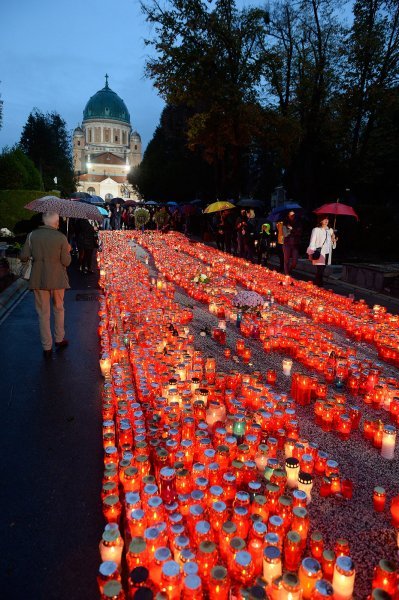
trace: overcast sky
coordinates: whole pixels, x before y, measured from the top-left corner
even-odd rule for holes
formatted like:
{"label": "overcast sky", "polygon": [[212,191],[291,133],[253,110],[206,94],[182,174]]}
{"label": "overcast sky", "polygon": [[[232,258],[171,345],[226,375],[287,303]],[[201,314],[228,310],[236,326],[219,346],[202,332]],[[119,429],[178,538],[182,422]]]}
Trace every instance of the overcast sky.
{"label": "overcast sky", "polygon": [[[130,113],[132,127],[141,134],[144,149],[152,137],[163,107],[163,102],[157,95],[151,81],[143,78],[145,60],[148,50],[144,45],[144,39],[150,32],[137,0],[6,0],[2,3],[0,33],[0,92],[3,102],[3,126],[0,132],[0,149],[6,145],[10,146],[19,141],[22,129],[34,106],[43,112],[56,111],[66,120],[68,129],[73,130],[81,121],[84,107],[90,97],[105,85],[104,74],[109,73],[109,85],[125,102]],[[257,0],[237,0],[238,7],[263,4]]]}

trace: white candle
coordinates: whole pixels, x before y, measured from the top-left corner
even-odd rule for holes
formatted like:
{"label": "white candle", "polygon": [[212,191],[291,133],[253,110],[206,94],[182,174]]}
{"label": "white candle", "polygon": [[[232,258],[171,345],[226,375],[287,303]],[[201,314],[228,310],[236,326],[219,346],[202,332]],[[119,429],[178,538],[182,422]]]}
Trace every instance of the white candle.
{"label": "white candle", "polygon": [[210,428],[217,422],[224,422],[226,419],[226,410],[225,406],[216,402],[210,402],[209,407],[206,413],[206,422]]}
{"label": "white candle", "polygon": [[280,550],[275,546],[268,546],[264,549],[263,558],[263,576],[268,585],[273,579],[282,575],[281,555]]}
{"label": "white candle", "polygon": [[341,556],[337,558],[334,568],[333,580],[334,600],[350,600],[353,596],[355,573],[353,562],[349,556]]}
{"label": "white candle", "polygon": [[109,355],[105,354],[103,354],[100,360],[100,367],[102,376],[105,377],[109,376],[111,368],[111,361]]}
{"label": "white candle", "polygon": [[102,562],[109,561],[113,561],[117,566],[119,571],[121,567],[121,563],[123,547],[124,543],[118,529],[114,530],[105,530],[99,545],[100,553]]}
{"label": "white candle", "polygon": [[291,359],[284,359],[282,363],[284,375],[289,376],[291,375],[291,371],[293,362]]}
{"label": "white candle", "polygon": [[391,460],[394,458],[395,447],[396,441],[396,430],[394,426],[390,425],[385,425],[383,432],[381,452],[381,456],[386,459]]}
{"label": "white candle", "polygon": [[294,489],[298,487],[298,476],[300,467],[299,464],[299,460],[293,457],[288,457],[285,462],[285,468],[287,476],[287,484],[290,489]]}
{"label": "white candle", "polygon": [[307,499],[307,503],[308,505],[311,501],[311,491],[313,487],[313,476],[308,473],[304,472],[300,472],[298,476],[298,485],[297,483],[298,490],[300,490],[306,493]]}

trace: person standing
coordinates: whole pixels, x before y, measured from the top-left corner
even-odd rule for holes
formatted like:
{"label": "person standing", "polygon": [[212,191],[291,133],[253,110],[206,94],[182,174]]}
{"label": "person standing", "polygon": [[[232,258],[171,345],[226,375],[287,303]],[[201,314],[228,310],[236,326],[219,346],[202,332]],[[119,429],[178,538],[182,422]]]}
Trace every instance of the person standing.
{"label": "person standing", "polygon": [[93,273],[92,267],[93,255],[94,250],[97,246],[98,236],[94,226],[88,219],[78,219],[76,225],[77,246],[79,253],[79,268],[82,273]]}
{"label": "person standing", "polygon": [[309,245],[307,252],[309,258],[316,267],[316,274],[314,283],[319,287],[323,287],[323,282],[324,272],[327,264],[331,264],[332,254],[332,250],[336,248],[336,244],[338,240],[335,236],[333,229],[328,227],[329,223],[329,219],[327,215],[320,215],[318,218],[318,225],[312,231]]}
{"label": "person standing", "polygon": [[53,339],[50,324],[50,304],[53,308],[55,348],[62,350],[68,346],[68,342],[65,338],[64,319],[64,291],[70,287],[66,270],[71,262],[70,252],[71,248],[65,235],[58,230],[59,222],[59,215],[54,212],[43,213],[43,221],[44,225],[33,231],[27,239],[21,252],[21,261],[25,262],[32,256],[32,269],[29,284],[29,289],[34,291],[35,305],[39,320],[40,335],[44,356],[49,359],[52,353]]}
{"label": "person standing", "polygon": [[302,228],[296,216],[294,211],[289,211],[286,219],[283,223],[283,233],[284,241],[283,245],[284,263],[284,273],[289,276],[295,268],[297,264],[299,253],[299,247],[301,238]]}

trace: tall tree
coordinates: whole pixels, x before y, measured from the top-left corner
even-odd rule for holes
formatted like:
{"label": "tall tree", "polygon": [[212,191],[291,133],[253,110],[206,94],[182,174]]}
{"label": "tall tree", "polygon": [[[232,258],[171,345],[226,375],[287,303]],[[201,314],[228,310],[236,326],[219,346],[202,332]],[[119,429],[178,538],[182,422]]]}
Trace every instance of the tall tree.
{"label": "tall tree", "polygon": [[168,104],[182,105],[192,109],[193,113],[188,122],[187,139],[190,148],[202,150],[205,158],[214,166],[218,183],[218,195],[239,194],[241,153],[248,145],[259,118],[259,107],[257,103],[257,88],[261,75],[261,63],[257,42],[266,25],[267,13],[257,8],[238,10],[233,0],[218,0],[214,2],[202,2],[198,0],[170,0],[161,6],[157,0],[141,4],[147,21],[155,26],[155,36],[146,43],[155,49],[155,56],[147,60],[146,73]]}
{"label": "tall tree", "polygon": [[[67,131],[65,122],[58,113],[54,112],[44,114],[35,108],[29,116],[21,134],[20,145],[21,149],[32,159],[42,176],[45,190],[54,189],[56,185],[63,195],[70,195],[75,188],[72,161],[70,137]],[[57,177],[57,184],[53,181]]]}
{"label": "tall tree", "polygon": [[0,156],[0,189],[4,190],[11,189],[43,190],[43,186],[41,177],[32,160],[27,157],[19,147],[12,148],[4,148]]}

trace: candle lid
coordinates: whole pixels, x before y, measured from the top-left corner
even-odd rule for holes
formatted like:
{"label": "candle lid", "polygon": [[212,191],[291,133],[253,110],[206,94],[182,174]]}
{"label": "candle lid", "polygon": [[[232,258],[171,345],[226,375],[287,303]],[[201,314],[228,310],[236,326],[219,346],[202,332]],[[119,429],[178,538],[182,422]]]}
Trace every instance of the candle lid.
{"label": "candle lid", "polygon": [[211,578],[216,580],[218,581],[222,581],[226,579],[227,577],[227,570],[224,566],[218,565],[211,569]]}
{"label": "candle lid", "polygon": [[321,532],[319,531],[314,531],[311,535],[311,540],[315,542],[319,542],[323,540],[323,536]]}
{"label": "candle lid", "polygon": [[158,538],[160,533],[158,528],[156,527],[148,527],[147,529],[146,527],[144,534],[144,538],[148,540],[154,540]]}
{"label": "candle lid", "polygon": [[246,568],[247,567],[251,564],[252,558],[250,553],[246,551],[237,551],[235,558],[235,562],[242,567]]}
{"label": "candle lid", "polygon": [[197,563],[193,561],[189,561],[191,562],[186,562],[183,566],[183,572],[187,575],[197,575],[199,568]]}
{"label": "candle lid", "polygon": [[281,496],[280,496],[278,500],[278,504],[285,507],[290,507],[292,504],[292,498],[289,496],[283,495]]}
{"label": "candle lid", "polygon": [[384,590],[380,588],[375,588],[372,592],[371,597],[370,595],[371,600],[390,600],[392,597],[389,593]]}
{"label": "candle lid", "polygon": [[237,537],[233,537],[230,542],[230,546],[235,552],[242,551],[246,546],[245,542],[242,538],[235,536]]}
{"label": "candle lid", "polygon": [[396,568],[394,563],[393,562],[386,559],[382,559],[379,561],[379,565],[380,569],[388,573],[392,573],[395,572]]}
{"label": "candle lid", "polygon": [[330,582],[324,579],[319,579],[315,584],[315,589],[321,597],[332,597],[334,593],[333,587]]}
{"label": "candle lid", "polygon": [[202,541],[199,546],[199,550],[203,553],[209,554],[213,552],[215,552],[214,551],[216,547],[215,543],[208,540],[204,541]]}
{"label": "candle lid", "polygon": [[184,587],[189,590],[199,590],[201,587],[201,579],[198,575],[194,574],[190,574],[185,577],[184,582]]}
{"label": "candle lid", "polygon": [[180,568],[179,564],[175,561],[171,560],[166,562],[162,565],[162,574],[166,576],[167,577],[174,577],[178,576],[180,572]]}
{"label": "candle lid", "polygon": [[380,486],[376,486],[375,488],[374,486],[374,493],[377,495],[382,496],[386,494],[386,492],[384,488]]}
{"label": "candle lid", "polygon": [[250,501],[250,497],[248,493],[244,491],[238,491],[236,494],[236,500],[238,500],[241,502],[249,503]]}
{"label": "candle lid", "polygon": [[215,512],[219,512],[221,513],[225,511],[227,507],[225,503],[222,501],[216,501],[212,504],[212,508]]}
{"label": "candle lid", "polygon": [[397,434],[396,433],[396,429],[393,425],[389,425],[389,424],[384,426],[384,433],[391,435]]}
{"label": "candle lid", "polygon": [[267,530],[267,526],[263,521],[259,520],[253,523],[253,529],[256,534],[264,536],[266,534]]}
{"label": "candle lid", "polygon": [[304,501],[308,498],[307,497],[306,493],[302,490],[295,489],[293,492],[293,497],[297,499],[298,500]]}
{"label": "candle lid", "polygon": [[285,572],[282,578],[283,584],[286,588],[295,588],[297,587],[299,583],[299,579],[297,575],[295,573],[291,572]]}
{"label": "candle lid", "polygon": [[210,487],[210,494],[214,496],[220,496],[222,495],[224,490],[223,489],[221,486],[217,485],[214,485]]}
{"label": "candle lid", "polygon": [[157,508],[163,504],[162,498],[158,496],[152,496],[148,501],[148,506],[151,508]]}
{"label": "candle lid", "polygon": [[298,544],[300,543],[302,538],[298,532],[292,530],[288,532],[286,537],[289,541],[293,543]]}
{"label": "candle lid", "polygon": [[119,504],[119,496],[114,494],[106,497],[103,502],[105,505],[110,507],[116,505],[118,502]]}
{"label": "candle lid", "polygon": [[313,477],[311,474],[301,471],[300,470],[298,477],[299,484],[300,483],[304,485],[310,485],[313,481]]}
{"label": "candle lid", "polygon": [[226,521],[222,526],[223,531],[227,534],[232,534],[236,532],[237,528],[236,524],[234,522],[230,521]]}
{"label": "candle lid", "polygon": [[334,551],[329,549],[325,549],[327,550],[324,550],[322,556],[324,560],[329,562],[335,560],[335,556],[336,556]]}
{"label": "candle lid", "polygon": [[291,468],[297,468],[299,465],[299,461],[297,458],[293,457],[288,457],[285,461],[285,463],[286,467]]}
{"label": "candle lid", "polygon": [[117,569],[117,564],[113,561],[105,561],[100,564],[99,571],[100,574],[105,577],[109,577],[113,574],[114,574]]}
{"label": "candle lid", "polygon": [[141,509],[133,509],[130,514],[131,519],[134,520],[140,520],[144,518],[145,514],[145,512]]}
{"label": "candle lid", "polygon": [[[303,507],[295,507],[293,510],[293,515],[299,518],[303,519],[307,517],[308,511]],[[306,493],[305,496],[306,498]]]}
{"label": "candle lid", "polygon": [[201,535],[205,535],[210,531],[211,527],[209,522],[204,520],[201,520],[196,523],[195,529],[197,533]]}
{"label": "candle lid", "polygon": [[280,558],[281,553],[278,547],[276,546],[266,546],[263,553],[266,560],[270,562],[276,560]]}
{"label": "candle lid", "polygon": [[280,538],[278,534],[273,532],[268,532],[265,537],[265,541],[269,546],[270,547],[274,546],[278,546],[280,542]]}
{"label": "candle lid", "polygon": [[157,549],[156,548],[154,555],[155,559],[160,562],[163,562],[171,558],[171,552],[169,548],[167,547],[161,547]]}
{"label": "candle lid", "polygon": [[338,570],[342,573],[348,574],[348,575],[353,573],[354,569],[354,564],[352,560],[349,556],[339,556],[336,560],[336,566]]}
{"label": "candle lid", "polygon": [[266,496],[260,494],[256,494],[254,498],[254,503],[255,503],[262,506],[266,504],[267,503],[267,499]]}
{"label": "candle lid", "polygon": [[321,569],[320,563],[315,559],[310,557],[306,557],[306,558],[302,560],[302,566],[305,571],[311,576],[317,574]]}
{"label": "candle lid", "polygon": [[137,566],[131,571],[129,576],[130,580],[133,584],[138,584],[142,583],[148,579],[149,573],[148,569],[146,567],[142,566]]}
{"label": "candle lid", "polygon": [[148,483],[144,486],[144,490],[143,491],[145,495],[153,496],[157,494],[158,490],[158,486],[152,483]]}
{"label": "candle lid", "polygon": [[106,598],[116,598],[120,594],[122,590],[122,586],[120,582],[115,580],[113,580],[108,582],[104,585],[103,592],[103,596]]}
{"label": "candle lid", "polygon": [[138,554],[145,551],[146,549],[146,543],[143,537],[133,537],[131,541],[129,547],[129,552],[133,554]]}
{"label": "candle lid", "polygon": [[276,515],[272,515],[269,519],[269,523],[273,525],[275,527],[280,527],[282,526],[284,522],[282,518],[280,516]]}

